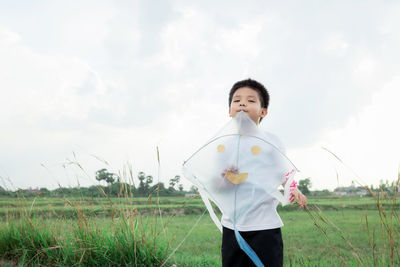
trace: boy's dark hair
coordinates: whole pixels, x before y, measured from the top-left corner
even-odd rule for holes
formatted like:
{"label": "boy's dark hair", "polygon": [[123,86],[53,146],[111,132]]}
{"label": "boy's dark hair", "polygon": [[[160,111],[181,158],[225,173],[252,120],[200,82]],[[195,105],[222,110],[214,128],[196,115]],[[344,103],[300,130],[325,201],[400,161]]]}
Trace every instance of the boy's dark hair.
{"label": "boy's dark hair", "polygon": [[229,95],[229,108],[231,105],[232,99],[235,92],[240,88],[244,87],[248,87],[258,92],[259,96],[260,96],[261,106],[263,108],[268,108],[270,96],[266,88],[260,83],[256,81],[249,78],[249,79],[244,80],[236,82],[231,89]]}

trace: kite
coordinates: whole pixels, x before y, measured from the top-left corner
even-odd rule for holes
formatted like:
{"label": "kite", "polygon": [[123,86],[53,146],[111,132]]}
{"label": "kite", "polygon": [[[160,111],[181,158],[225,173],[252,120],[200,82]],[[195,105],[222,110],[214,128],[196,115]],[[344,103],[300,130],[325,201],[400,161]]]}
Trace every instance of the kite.
{"label": "kite", "polygon": [[[270,135],[259,128],[248,116],[245,112],[241,111],[233,118],[210,140],[184,162],[182,171],[184,176],[196,186],[216,226],[222,231],[222,226],[212,207],[210,200],[215,203],[221,212],[232,220],[236,238],[240,247],[253,261],[258,266],[264,266],[254,251],[241,236],[236,226],[237,221],[254,207],[261,203],[266,196],[276,198],[283,206],[294,200],[292,192],[296,186],[294,176],[298,171],[296,167],[276,145],[276,141]],[[283,192],[279,189],[284,185]]]}

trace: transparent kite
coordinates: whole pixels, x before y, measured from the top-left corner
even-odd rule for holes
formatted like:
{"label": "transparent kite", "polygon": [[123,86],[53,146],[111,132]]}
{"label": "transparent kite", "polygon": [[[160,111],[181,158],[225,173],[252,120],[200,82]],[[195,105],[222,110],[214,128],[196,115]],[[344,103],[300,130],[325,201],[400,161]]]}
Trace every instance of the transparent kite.
{"label": "transparent kite", "polygon": [[[298,171],[296,167],[276,145],[269,135],[258,127],[248,116],[245,112],[241,111],[231,120],[209,141],[192,155],[183,165],[183,175],[197,187],[214,223],[222,232],[222,226],[211,205],[210,200],[215,203],[223,214],[232,220],[236,238],[240,247],[252,260],[258,266],[264,266],[254,251],[241,236],[236,226],[237,220],[258,205],[267,197],[275,197],[283,206],[293,201],[292,192],[296,185],[294,177]],[[280,190],[284,184],[283,192]]]}

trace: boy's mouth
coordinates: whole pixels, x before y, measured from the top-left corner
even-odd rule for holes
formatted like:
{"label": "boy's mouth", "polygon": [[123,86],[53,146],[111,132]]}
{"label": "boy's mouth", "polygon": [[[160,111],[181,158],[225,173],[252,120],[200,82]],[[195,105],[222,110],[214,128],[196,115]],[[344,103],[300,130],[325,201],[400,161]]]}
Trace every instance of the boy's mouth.
{"label": "boy's mouth", "polygon": [[236,112],[244,111],[242,112],[246,112],[248,111],[244,109],[240,109]]}

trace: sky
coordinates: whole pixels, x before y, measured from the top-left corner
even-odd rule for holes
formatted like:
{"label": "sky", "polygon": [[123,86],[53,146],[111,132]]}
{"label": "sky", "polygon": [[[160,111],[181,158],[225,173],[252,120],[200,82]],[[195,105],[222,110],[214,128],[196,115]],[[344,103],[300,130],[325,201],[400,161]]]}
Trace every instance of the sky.
{"label": "sky", "polygon": [[[400,160],[400,104],[400,16],[400,4],[396,1],[170,1],[57,1],[44,0],[23,2],[1,1],[0,6],[0,184],[7,189],[70,186],[87,186],[96,184],[95,171],[104,168],[122,175],[130,165],[135,176],[140,170],[165,183],[176,175],[181,175],[181,164],[230,119],[228,113],[228,91],[236,81],[248,78],[256,79],[267,87],[271,97],[268,115],[259,126],[278,136],[286,146],[287,154],[301,172],[299,179],[310,177],[313,190],[348,186],[353,181],[364,186],[397,179]],[[327,149],[337,156],[346,164],[340,163]],[[182,178],[186,189],[191,184]]]}

